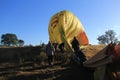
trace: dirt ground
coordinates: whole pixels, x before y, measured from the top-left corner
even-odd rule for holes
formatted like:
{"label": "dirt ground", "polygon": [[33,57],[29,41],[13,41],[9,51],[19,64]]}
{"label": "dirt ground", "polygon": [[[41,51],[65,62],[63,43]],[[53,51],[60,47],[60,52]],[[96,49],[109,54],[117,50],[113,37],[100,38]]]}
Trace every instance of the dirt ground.
{"label": "dirt ground", "polygon": [[[92,69],[82,68],[77,64],[73,61],[72,61],[68,63],[65,63],[57,62],[52,66],[48,66],[47,64],[41,65],[35,64],[30,62],[22,64],[19,65],[10,63],[0,64],[0,80],[93,80],[93,71]],[[82,50],[85,54],[87,57],[87,59],[91,58],[93,56],[99,51],[105,47],[104,45],[93,45],[83,48],[82,49]],[[87,75],[88,77],[85,76]]]}

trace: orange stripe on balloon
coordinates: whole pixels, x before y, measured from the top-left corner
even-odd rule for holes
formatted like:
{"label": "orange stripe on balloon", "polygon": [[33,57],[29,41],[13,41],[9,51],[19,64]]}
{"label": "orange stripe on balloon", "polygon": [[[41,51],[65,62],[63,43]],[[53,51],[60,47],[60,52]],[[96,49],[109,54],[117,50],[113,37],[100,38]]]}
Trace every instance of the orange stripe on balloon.
{"label": "orange stripe on balloon", "polygon": [[80,45],[88,45],[89,43],[88,39],[85,32],[83,31],[84,32],[80,32],[77,37],[78,41],[79,41]]}

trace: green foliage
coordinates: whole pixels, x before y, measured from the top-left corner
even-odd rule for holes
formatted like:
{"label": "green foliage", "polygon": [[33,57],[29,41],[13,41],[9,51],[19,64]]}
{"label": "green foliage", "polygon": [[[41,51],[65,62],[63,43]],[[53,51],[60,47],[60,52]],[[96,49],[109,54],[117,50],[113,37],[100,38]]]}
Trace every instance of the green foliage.
{"label": "green foliage", "polygon": [[17,34],[8,33],[6,34],[2,34],[1,39],[1,44],[7,46],[13,46],[15,45],[18,46],[16,45],[23,46],[24,42],[23,40],[18,40],[17,36],[15,35]]}
{"label": "green foliage", "polygon": [[115,30],[109,30],[105,32],[106,33],[100,36],[99,35],[97,39],[99,42],[99,44],[108,44],[112,42],[117,43],[118,43],[118,38],[117,40],[116,33],[113,31]]}
{"label": "green foliage", "polygon": [[19,41],[18,39],[18,46],[23,46],[24,45],[24,41],[20,39]]}
{"label": "green foliage", "polygon": [[3,34],[1,37],[1,42],[2,44],[10,46],[11,45],[17,45],[17,40],[18,42],[17,36],[14,34],[6,33],[8,34]]}

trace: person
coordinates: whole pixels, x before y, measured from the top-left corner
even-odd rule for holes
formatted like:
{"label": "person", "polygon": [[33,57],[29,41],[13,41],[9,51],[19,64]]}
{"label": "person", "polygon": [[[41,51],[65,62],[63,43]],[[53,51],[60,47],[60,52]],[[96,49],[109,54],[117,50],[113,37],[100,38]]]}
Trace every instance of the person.
{"label": "person", "polygon": [[48,59],[48,64],[51,66],[54,64],[52,63],[53,61],[53,56],[55,52],[55,49],[51,42],[49,41],[46,47],[46,52]]}
{"label": "person", "polygon": [[77,62],[78,63],[82,66],[83,66],[83,62],[85,62],[87,60],[86,57],[82,51],[81,52],[79,45],[80,47],[80,45],[77,39],[76,38],[75,36],[72,42],[71,41],[72,47],[74,50],[75,55]]}
{"label": "person", "polygon": [[64,51],[64,42],[60,44],[59,47],[59,48],[62,54]]}
{"label": "person", "polygon": [[72,44],[72,48],[74,49],[75,53],[78,53],[79,49],[80,51],[79,45],[80,45],[77,39],[76,38],[75,36],[74,38],[71,44]]}
{"label": "person", "polygon": [[55,49],[55,51],[57,51],[58,43],[52,43]]}

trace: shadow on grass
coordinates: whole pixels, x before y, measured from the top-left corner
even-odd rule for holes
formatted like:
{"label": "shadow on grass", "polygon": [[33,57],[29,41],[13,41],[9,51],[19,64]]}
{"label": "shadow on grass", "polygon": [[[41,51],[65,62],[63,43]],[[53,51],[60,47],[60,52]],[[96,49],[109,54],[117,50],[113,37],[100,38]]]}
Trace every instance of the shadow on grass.
{"label": "shadow on grass", "polygon": [[[93,80],[93,70],[86,68],[81,67],[78,65],[72,64],[74,65],[69,65],[61,66],[61,63],[57,63],[56,65],[55,63],[53,67],[46,66],[48,65],[45,66],[35,67],[28,69],[22,69],[22,71],[26,71],[32,73],[28,75],[26,74],[22,75],[12,76],[6,79],[9,80]],[[38,70],[42,70],[36,74],[34,74],[34,71],[40,71]],[[22,65],[21,67],[23,67]],[[63,68],[65,69],[62,69]],[[19,70],[20,72],[20,69]]]}

